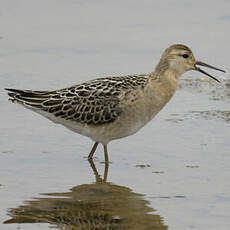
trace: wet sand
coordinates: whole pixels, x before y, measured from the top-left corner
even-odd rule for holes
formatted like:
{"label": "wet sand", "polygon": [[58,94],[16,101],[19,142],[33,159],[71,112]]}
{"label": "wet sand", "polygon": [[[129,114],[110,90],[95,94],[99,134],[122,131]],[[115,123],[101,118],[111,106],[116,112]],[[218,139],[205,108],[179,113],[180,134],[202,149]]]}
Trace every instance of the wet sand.
{"label": "wet sand", "polygon": [[57,229],[76,229],[82,226],[109,226],[115,229],[177,229],[228,230],[230,223],[230,183],[229,179],[230,157],[230,125],[229,60],[228,56],[230,35],[229,29],[230,19],[229,13],[230,3],[223,1],[216,3],[204,1],[197,5],[192,1],[180,3],[176,1],[167,1],[163,3],[153,3],[149,1],[118,1],[111,3],[100,1],[93,3],[84,1],[2,1],[2,8],[0,12],[0,72],[1,88],[7,87],[35,89],[54,89],[64,87],[96,77],[151,72],[158,61],[163,50],[172,43],[184,43],[191,47],[198,59],[227,70],[225,75],[209,71],[222,80],[221,84],[205,79],[203,75],[193,72],[186,73],[182,78],[178,90],[173,98],[153,121],[136,134],[130,137],[109,143],[110,163],[106,182],[101,181],[104,172],[103,151],[102,146],[97,150],[94,162],[95,168],[85,158],[90,150],[93,142],[17,105],[8,102],[6,93],[1,89],[0,94],[1,117],[0,122],[0,230],[23,229],[50,229],[50,225]]}

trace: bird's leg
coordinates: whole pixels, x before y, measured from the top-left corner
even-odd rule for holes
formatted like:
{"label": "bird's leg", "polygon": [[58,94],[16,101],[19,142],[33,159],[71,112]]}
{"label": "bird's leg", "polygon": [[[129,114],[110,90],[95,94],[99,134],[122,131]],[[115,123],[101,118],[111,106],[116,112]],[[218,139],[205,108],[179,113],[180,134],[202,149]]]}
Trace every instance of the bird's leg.
{"label": "bird's leg", "polygon": [[96,150],[99,143],[97,142],[95,142],[88,156],[88,159],[92,159],[93,156]]}
{"label": "bird's leg", "polygon": [[87,160],[89,161],[89,162],[94,174],[96,178],[96,183],[100,183],[104,181],[105,180],[102,180],[101,176],[100,176],[94,163],[92,158]]}
{"label": "bird's leg", "polygon": [[108,171],[109,165],[109,160],[108,156],[107,145],[102,146],[104,147],[104,152],[105,162],[104,177],[103,181],[106,182],[107,180]]}

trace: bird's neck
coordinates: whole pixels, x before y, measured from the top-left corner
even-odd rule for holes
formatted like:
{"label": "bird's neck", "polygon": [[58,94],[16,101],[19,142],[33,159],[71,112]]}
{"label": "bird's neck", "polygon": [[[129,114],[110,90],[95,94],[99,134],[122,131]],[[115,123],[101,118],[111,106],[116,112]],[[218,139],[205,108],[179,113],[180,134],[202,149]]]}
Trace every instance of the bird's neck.
{"label": "bird's neck", "polygon": [[178,79],[181,74],[175,71],[171,68],[165,68],[168,67],[166,63],[164,61],[163,65],[164,63],[163,67],[161,64],[163,63],[159,63],[154,72],[151,73],[149,77],[149,84],[150,88],[154,87],[153,91],[158,91],[157,94],[161,95],[162,93],[162,99],[166,100],[165,101],[165,103],[172,97],[176,90],[178,85]]}
{"label": "bird's neck", "polygon": [[170,66],[169,61],[166,59],[162,58],[157,65],[154,72],[152,72],[150,76],[153,76],[151,77],[156,78],[164,80],[164,78],[168,79],[169,81],[169,77],[175,78],[177,79],[182,75],[183,71],[184,70],[180,70],[177,66],[177,68],[175,68],[172,66]]}

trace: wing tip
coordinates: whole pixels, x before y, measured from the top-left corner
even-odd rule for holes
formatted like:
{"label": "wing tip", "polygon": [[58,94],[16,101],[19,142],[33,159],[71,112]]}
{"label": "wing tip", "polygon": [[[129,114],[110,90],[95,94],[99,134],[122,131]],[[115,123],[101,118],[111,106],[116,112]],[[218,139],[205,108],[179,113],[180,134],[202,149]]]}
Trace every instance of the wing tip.
{"label": "wing tip", "polygon": [[7,88],[3,88],[7,91],[9,92],[7,93],[10,98],[8,100],[12,102],[16,102],[18,100],[15,99],[16,93],[15,94],[14,89]]}
{"label": "wing tip", "polygon": [[14,103],[23,103],[19,100],[18,100],[17,96],[19,93],[19,96],[22,91],[23,90],[21,90],[9,88],[3,88],[7,91],[9,92],[7,93],[10,98],[8,100]]}

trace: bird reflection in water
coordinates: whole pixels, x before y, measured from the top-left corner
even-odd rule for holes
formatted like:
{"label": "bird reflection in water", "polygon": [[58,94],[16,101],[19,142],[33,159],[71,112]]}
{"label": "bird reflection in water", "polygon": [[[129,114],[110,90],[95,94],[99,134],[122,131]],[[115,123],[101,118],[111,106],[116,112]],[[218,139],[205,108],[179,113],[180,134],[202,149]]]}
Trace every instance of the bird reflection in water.
{"label": "bird reflection in water", "polygon": [[106,182],[107,179],[109,163],[105,162],[104,174],[103,178],[99,175],[94,163],[91,159],[90,164],[96,178],[96,182],[91,184],[83,184],[72,188],[69,192],[59,193],[53,193],[41,194],[47,196],[44,198],[37,198],[25,202],[25,204],[13,209],[10,209],[8,214],[12,218],[4,222],[5,224],[14,223],[48,223],[51,227],[63,230],[118,230],[122,229],[143,230],[147,230],[151,229],[156,230],[167,230],[168,228],[163,222],[162,218],[158,214],[154,214],[155,210],[148,206],[149,202],[145,200],[143,194],[134,193],[129,188]]}

